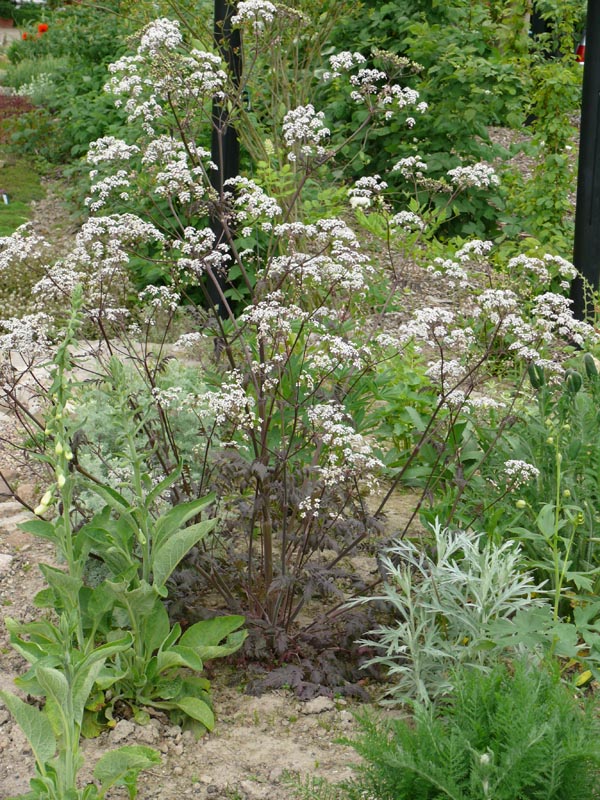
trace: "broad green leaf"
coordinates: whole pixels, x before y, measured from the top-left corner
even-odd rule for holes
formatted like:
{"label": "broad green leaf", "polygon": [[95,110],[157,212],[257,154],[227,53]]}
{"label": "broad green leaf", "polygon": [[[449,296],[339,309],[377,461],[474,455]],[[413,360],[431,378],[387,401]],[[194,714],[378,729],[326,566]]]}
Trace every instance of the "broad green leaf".
{"label": "broad green leaf", "polygon": [[201,672],[203,668],[203,663],[199,656],[192,648],[179,646],[175,646],[170,649],[159,652],[157,659],[157,667],[159,674],[174,667],[186,667],[196,671]]}
{"label": "broad green leaf", "polygon": [[244,630],[235,632],[229,635],[223,644],[217,645],[199,646],[194,650],[202,660],[207,661],[218,658],[222,658],[237,652],[247,637],[247,631]]}
{"label": "broad green leaf", "polygon": [[231,633],[241,627],[245,621],[245,617],[240,615],[227,615],[197,622],[185,631],[180,640],[179,644],[196,650],[200,647],[217,645],[226,637]]}
{"label": "broad green leaf", "polygon": [[[183,525],[194,516],[201,512],[205,508],[214,502],[215,494],[210,494],[205,497],[188,502],[178,504],[156,520],[154,528],[153,540],[155,547],[159,547],[168,538],[175,532],[182,528]],[[212,521],[214,526],[217,521]]]}
{"label": "broad green leaf", "polygon": [[45,564],[40,564],[39,568],[50,587],[54,590],[66,609],[76,608],[78,605],[78,600],[79,592],[83,584],[81,580],[71,575],[60,570]]}
{"label": "broad green leaf", "polygon": [[167,580],[184,556],[216,526],[216,520],[208,520],[177,531],[170,536],[153,554],[152,561],[152,566],[154,586],[159,588],[164,586]]}
{"label": "broad green leaf", "polygon": [[121,494],[109,486],[96,484],[97,483],[88,483],[87,488],[92,492],[100,496],[113,509],[120,513],[131,510],[131,505]]}
{"label": "broad green leaf", "polygon": [[32,519],[18,524],[17,527],[22,530],[33,535],[55,542],[57,537],[56,536],[55,525],[51,522],[40,519]]}
{"label": "broad green leaf", "polygon": [[14,717],[27,739],[32,749],[35,758],[43,774],[44,771],[43,765],[53,757],[56,751],[56,740],[50,723],[44,713],[35,707],[27,704],[14,695],[0,690],[0,697]]}
{"label": "broad green leaf", "polygon": [[172,628],[169,633],[161,644],[160,647],[161,650],[166,650],[172,647],[179,639],[181,635],[181,625],[177,622]]}
{"label": "broad green leaf", "polygon": [[160,648],[163,644],[165,639],[169,637],[171,630],[168,614],[163,604],[155,597],[155,602],[151,612],[143,621],[142,630],[142,634],[146,651],[152,653]]}
{"label": "broad green leaf", "polygon": [[118,640],[103,645],[95,649],[85,657],[83,661],[78,665],[72,688],[73,720],[79,725],[83,717],[84,709],[94,685],[97,681],[105,662],[106,658],[133,646],[133,638],[130,633]]}
{"label": "broad green leaf", "polygon": [[39,683],[43,688],[48,698],[52,697],[61,707],[66,707],[68,700],[70,691],[68,682],[64,674],[57,669],[40,666],[37,671]]}
{"label": "broad green leaf", "polygon": [[138,745],[129,745],[105,753],[96,763],[93,773],[95,778],[101,783],[103,794],[112,786],[128,784],[131,777],[136,776],[139,772],[162,763],[159,753],[154,749]]}
{"label": "broad green leaf", "polygon": [[194,697],[185,697],[177,699],[175,705],[190,717],[200,722],[210,731],[214,728],[215,721],[213,711],[207,703]]}
{"label": "broad green leaf", "polygon": [[562,527],[560,519],[557,524],[555,509],[555,505],[548,503],[542,507],[536,519],[536,525],[546,540],[550,540],[555,536],[557,529]]}

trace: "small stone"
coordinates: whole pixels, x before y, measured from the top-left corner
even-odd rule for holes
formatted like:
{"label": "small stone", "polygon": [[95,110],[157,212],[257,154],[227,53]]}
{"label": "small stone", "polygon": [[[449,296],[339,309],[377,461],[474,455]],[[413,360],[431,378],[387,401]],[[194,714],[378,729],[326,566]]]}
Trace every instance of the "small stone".
{"label": "small stone", "polygon": [[112,742],[120,742],[132,735],[136,727],[133,722],[122,718],[116,725],[112,732],[111,736]]}
{"label": "small stone", "polygon": [[171,748],[171,752],[175,755],[179,756],[183,754],[183,745],[181,744],[174,744]]}
{"label": "small stone", "polygon": [[335,709],[334,701],[330,698],[323,696],[319,696],[305,703],[301,708],[301,713],[306,715],[319,714],[329,711],[331,711]]}
{"label": "small stone", "polygon": [[181,727],[177,725],[173,725],[175,726],[172,726],[167,730],[165,735],[171,738],[176,738],[176,737],[181,735]]}
{"label": "small stone", "polygon": [[347,726],[351,724],[353,720],[353,716],[351,712],[345,710],[340,712],[340,720],[343,726]]}
{"label": "small stone", "polygon": [[152,744],[156,742],[159,737],[159,733],[156,727],[149,725],[142,726],[138,726],[136,733],[136,740],[143,743],[148,744]]}
{"label": "small stone", "polygon": [[10,568],[13,558],[10,554],[0,553],[0,573],[7,572]]}
{"label": "small stone", "polygon": [[175,766],[173,769],[173,774],[179,776],[183,774],[183,768],[180,766]]}
{"label": "small stone", "polygon": [[273,783],[279,782],[284,772],[284,768],[280,766],[276,766],[269,774],[269,781]]}
{"label": "small stone", "polygon": [[218,794],[219,790],[218,786],[214,784],[209,784],[206,788],[206,792],[207,796],[213,796]]}

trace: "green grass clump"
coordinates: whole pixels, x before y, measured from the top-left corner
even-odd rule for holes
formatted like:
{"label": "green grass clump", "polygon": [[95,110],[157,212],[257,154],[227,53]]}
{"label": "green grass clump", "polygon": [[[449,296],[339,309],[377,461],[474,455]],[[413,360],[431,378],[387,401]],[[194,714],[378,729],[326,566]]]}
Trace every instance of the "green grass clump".
{"label": "green grass clump", "polygon": [[332,787],[314,782],[301,789],[301,796],[308,800],[421,800],[591,800],[600,797],[600,724],[591,705],[581,703],[561,681],[557,671],[551,673],[518,662],[514,667],[501,663],[488,673],[472,668],[462,668],[453,675],[454,690],[449,697],[430,708],[417,705],[413,721],[393,720],[379,722],[366,718],[359,720],[363,732],[358,740],[350,743],[366,761],[356,780]]}
{"label": "green grass clump", "polygon": [[8,195],[9,201],[6,205],[0,196],[0,236],[7,236],[31,217],[31,202],[42,198],[45,192],[39,175],[29,162],[21,160],[0,151],[0,191]]}

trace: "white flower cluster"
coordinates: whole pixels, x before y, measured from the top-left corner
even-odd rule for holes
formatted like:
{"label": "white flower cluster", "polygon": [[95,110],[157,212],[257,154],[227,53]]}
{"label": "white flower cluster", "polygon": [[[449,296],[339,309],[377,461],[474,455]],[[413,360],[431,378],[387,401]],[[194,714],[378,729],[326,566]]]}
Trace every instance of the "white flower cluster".
{"label": "white flower cluster", "polygon": [[525,461],[519,460],[507,460],[504,464],[503,472],[505,476],[509,481],[510,489],[516,489],[530,482],[538,477],[540,473],[539,469]]}
{"label": "white flower cluster", "polygon": [[522,254],[510,259],[507,265],[509,271],[513,274],[518,271],[522,270],[535,276],[543,284],[548,284],[550,281],[550,274],[545,263],[542,259],[531,257]]}
{"label": "white flower cluster", "polygon": [[[206,169],[217,168],[210,160],[210,153],[205,149],[191,145],[185,146],[183,142],[169,135],[160,135],[150,141],[144,151],[142,159],[143,166],[149,169],[152,176],[153,192],[160,197],[170,197],[175,196],[181,204],[204,200],[206,191],[202,178],[206,175]],[[189,162],[191,158],[200,160],[205,159],[205,164]]]}
{"label": "white flower cluster", "polygon": [[548,292],[535,298],[532,307],[532,315],[535,321],[535,325],[546,341],[551,341],[553,335],[557,335],[578,346],[582,347],[587,342],[596,342],[600,339],[592,326],[585,322],[576,320],[570,307],[572,302],[569,298],[550,292]]}
{"label": "white flower cluster", "polygon": [[159,406],[164,409],[179,409],[181,406],[181,396],[183,389],[179,386],[175,386],[171,387],[165,388],[152,387],[152,396]]}
{"label": "white flower cluster", "polygon": [[427,272],[437,279],[445,278],[447,287],[451,289],[457,289],[455,288],[465,289],[470,286],[470,282],[469,275],[462,265],[450,259],[445,259],[438,257],[434,260],[434,264],[427,267]]}
{"label": "white flower cluster", "polygon": [[312,158],[322,159],[326,154],[326,150],[322,143],[330,136],[330,130],[324,125],[324,112],[316,112],[311,103],[306,106],[300,106],[290,111],[285,115],[282,128],[283,136],[285,144],[288,149],[288,160],[295,162],[300,155],[303,161]]}
{"label": "white flower cluster", "polygon": [[308,418],[313,427],[316,440],[321,441],[326,448],[326,462],[317,468],[321,478],[327,486],[335,486],[354,478],[369,485],[374,485],[376,475],[385,465],[374,455],[369,442],[350,425],[343,409],[335,404],[320,404],[308,409]]}
{"label": "white flower cluster", "polygon": [[216,426],[222,426],[227,424],[247,430],[255,425],[256,421],[254,410],[254,400],[244,389],[242,375],[236,371],[231,371],[227,375],[218,391],[209,391],[200,396],[197,411],[200,415],[211,418]]}
{"label": "white flower cluster", "polygon": [[[390,107],[394,106],[398,109],[402,110],[413,105],[417,111],[422,114],[426,112],[428,107],[425,102],[419,102],[419,93],[411,88],[389,83],[387,74],[381,70],[369,68],[362,68],[354,75],[350,76],[350,83],[354,88],[349,97],[358,104],[366,104],[372,112],[377,108],[385,111],[384,117],[386,121],[392,118],[393,112]],[[415,119],[411,117],[406,120],[409,127],[414,127]]]}
{"label": "white flower cluster", "polygon": [[[371,272],[368,256],[361,250],[360,243],[355,233],[343,220],[333,218],[320,220],[313,224],[291,223],[276,226],[274,231],[287,255],[273,258],[269,266],[269,274],[274,276],[288,275],[296,278],[301,285],[324,286],[328,288],[335,286],[356,294],[365,290],[367,277]],[[302,245],[303,250],[297,250],[298,242]]]}
{"label": "white flower cluster", "polygon": [[50,246],[41,236],[34,232],[32,223],[25,223],[17,228],[10,236],[4,237],[0,237],[0,273],[16,263],[25,263],[30,262],[34,259],[43,255],[43,251]]}
{"label": "white flower cluster", "polygon": [[208,268],[214,271],[224,270],[232,258],[226,243],[216,244],[216,236],[210,228],[197,229],[187,225],[180,237],[171,242],[171,246],[174,251],[179,251],[183,255],[176,261],[176,268],[188,277],[198,278],[204,274]]}
{"label": "white flower cluster", "polygon": [[426,374],[433,383],[445,388],[450,384],[456,386],[464,380],[467,371],[465,365],[455,359],[441,359],[437,361],[429,361]]}
{"label": "white flower cluster", "polygon": [[399,171],[406,180],[420,180],[424,178],[424,173],[428,168],[427,164],[423,161],[421,156],[417,155],[418,156],[411,156],[400,159],[392,168],[392,171]]}
{"label": "white flower cluster", "polygon": [[310,371],[330,374],[341,367],[347,368],[364,369],[370,352],[367,347],[358,348],[346,339],[340,336],[324,333],[320,333],[317,339],[317,347],[309,353],[307,359],[307,365]]}
{"label": "white flower cluster", "polygon": [[490,253],[493,247],[493,242],[480,240],[477,239],[467,242],[456,252],[455,256],[460,262],[465,263],[471,261],[474,257],[479,259],[484,258]]}
{"label": "white flower cluster", "polygon": [[240,322],[246,323],[256,328],[258,339],[264,342],[274,342],[286,339],[292,333],[292,324],[298,321],[305,321],[308,317],[307,313],[298,307],[287,303],[281,292],[273,292],[262,301],[245,309],[239,317]]}
{"label": "white flower cluster", "polygon": [[106,304],[111,292],[120,295],[127,292],[128,282],[126,267],[130,259],[130,253],[144,243],[162,246],[165,236],[153,225],[132,214],[115,214],[109,216],[89,218],[82,226],[76,238],[74,247],[68,256],[51,267],[32,290],[42,303],[50,297],[65,299],[77,284],[83,284],[85,289],[86,307],[89,313],[92,304],[97,304],[104,316],[107,312]]}
{"label": "white flower cluster", "polygon": [[141,303],[151,307],[156,310],[166,309],[172,312],[177,310],[181,299],[179,294],[167,286],[161,286],[149,285],[142,291],[138,293],[138,299]]}
{"label": "white flower cluster", "polygon": [[397,212],[389,221],[390,228],[402,228],[405,232],[424,231],[426,227],[424,220],[420,216],[413,212],[407,211]]}
{"label": "white flower cluster", "polygon": [[42,312],[28,315],[21,318],[12,318],[0,321],[0,327],[8,332],[0,336],[0,352],[5,353],[16,351],[25,360],[32,360],[41,355],[47,354],[50,343],[47,337],[47,333],[52,319],[46,314]]}
{"label": "white flower cluster", "polygon": [[182,44],[183,40],[178,21],[165,18],[160,18],[147,25],[141,37],[138,51],[140,54],[147,53],[154,57],[159,56],[165,51],[175,50]]}
{"label": "white flower cluster", "polygon": [[497,289],[489,289],[483,291],[478,298],[478,307],[475,311],[475,316],[482,316],[491,321],[493,325],[499,325],[508,315],[518,311],[519,307],[519,299],[515,292],[511,290]]}
{"label": "white flower cluster", "polygon": [[[128,201],[130,196],[129,191],[131,185],[129,173],[125,170],[117,170],[116,172],[94,183],[90,187],[90,196],[86,197],[85,204],[89,207],[90,211],[94,213],[102,209],[110,198],[116,195],[122,201]],[[89,177],[93,177],[92,172]]]}
{"label": "white flower cluster", "polygon": [[401,342],[406,342],[410,340],[420,341],[430,346],[440,345],[451,332],[451,326],[456,322],[454,313],[446,309],[434,307],[417,310],[413,315],[413,319],[399,326],[398,337]]}
{"label": "white flower cluster", "polygon": [[[131,145],[124,141],[113,136],[106,136],[90,143],[87,155],[87,162],[92,165],[97,165],[105,162],[128,161],[133,157],[140,153],[140,148],[136,145]],[[94,178],[96,173],[91,170],[90,177]]]}
{"label": "white flower cluster", "polygon": [[344,72],[348,72],[358,66],[361,66],[366,63],[366,58],[359,52],[342,51],[340,53],[332,55],[329,59],[331,70],[323,73],[323,80],[326,82],[340,76]]}
{"label": "white flower cluster", "polygon": [[[282,214],[282,209],[275,199],[271,198],[256,182],[244,177],[238,176],[225,181],[225,186],[235,190],[234,195],[235,217],[236,221],[245,223],[263,218],[262,230],[268,232],[272,230],[274,219]],[[242,235],[250,235],[253,229],[245,227]]]}
{"label": "white flower cluster", "polygon": [[450,177],[451,183],[460,189],[472,188],[488,188],[491,186],[499,185],[500,181],[493,168],[488,164],[484,162],[468,166],[460,166],[448,171],[447,175]]}
{"label": "white flower cluster", "polygon": [[357,180],[352,188],[348,189],[348,195],[350,199],[350,206],[354,208],[363,207],[365,208],[370,207],[373,197],[379,197],[387,189],[388,185],[386,182],[381,180],[381,176],[376,174],[375,176],[364,177]]}
{"label": "white flower cluster", "polygon": [[237,26],[249,25],[255,33],[259,33],[263,31],[265,26],[273,22],[277,13],[277,8],[273,3],[268,0],[241,0],[237,4],[236,13],[231,19],[232,25]]}
{"label": "white flower cluster", "polygon": [[183,114],[183,106],[214,98],[223,99],[227,76],[220,57],[211,53],[192,49],[188,55],[179,54],[178,49],[181,39],[178,23],[167,19],[157,19],[146,27],[135,55],[123,57],[108,67],[112,76],[104,89],[115,96],[115,106],[124,108],[130,122],[141,119],[144,132],[153,136],[157,122],[168,116],[166,110],[174,106]]}
{"label": "white flower cluster", "polygon": [[568,290],[570,286],[570,282],[577,276],[577,271],[573,265],[562,257],[546,254],[541,258],[532,257],[522,254],[511,259],[508,263],[508,269],[513,272],[519,269],[536,276],[542,284],[549,285],[556,272],[561,279],[560,284],[561,289]]}

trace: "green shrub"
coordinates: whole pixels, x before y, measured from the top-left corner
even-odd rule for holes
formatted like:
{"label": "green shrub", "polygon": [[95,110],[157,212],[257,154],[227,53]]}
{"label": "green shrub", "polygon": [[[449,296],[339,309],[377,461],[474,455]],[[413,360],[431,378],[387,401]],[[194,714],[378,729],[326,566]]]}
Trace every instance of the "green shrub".
{"label": "green shrub", "polygon": [[378,722],[368,718],[360,720],[362,731],[360,738],[350,743],[366,761],[356,779],[327,791],[325,784],[310,783],[299,793],[306,800],[330,798],[355,800],[508,800],[590,800],[600,797],[600,726],[592,703],[583,704],[561,683],[558,673],[534,669],[523,662],[513,666],[499,663],[489,675],[472,668],[462,668],[453,675],[454,692],[444,703],[429,709],[417,708],[414,721],[394,720]]}

